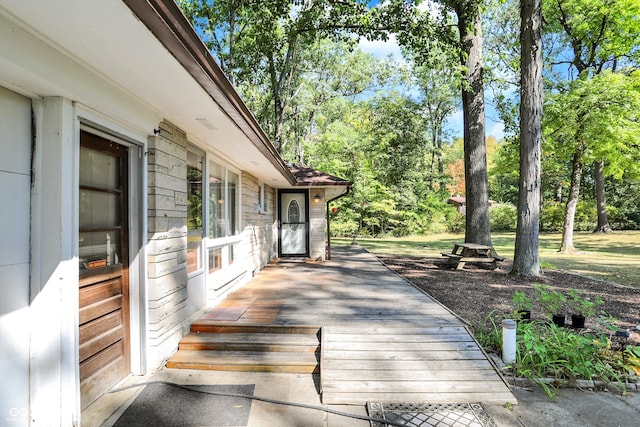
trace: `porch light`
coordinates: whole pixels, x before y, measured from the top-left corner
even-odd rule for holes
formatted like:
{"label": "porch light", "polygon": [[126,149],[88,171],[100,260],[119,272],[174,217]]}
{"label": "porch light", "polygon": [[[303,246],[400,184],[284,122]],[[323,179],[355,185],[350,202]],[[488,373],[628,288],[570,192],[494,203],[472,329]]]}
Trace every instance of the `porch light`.
{"label": "porch light", "polygon": [[316,204],[320,203],[321,199],[321,195],[320,194],[316,194],[313,199],[313,202]]}

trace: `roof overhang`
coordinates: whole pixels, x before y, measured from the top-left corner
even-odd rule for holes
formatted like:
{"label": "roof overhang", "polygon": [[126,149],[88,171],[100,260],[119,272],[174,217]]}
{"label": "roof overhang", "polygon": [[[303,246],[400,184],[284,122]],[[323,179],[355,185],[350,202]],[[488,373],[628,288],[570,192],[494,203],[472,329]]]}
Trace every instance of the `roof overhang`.
{"label": "roof overhang", "polygon": [[[186,132],[189,140],[211,151],[217,156],[250,173],[270,186],[283,187],[296,185],[295,179],[245,104],[222,72],[216,62],[173,0],[134,0],[112,1],[60,0],[54,1],[6,0],[0,3],[0,17],[7,20],[48,47],[52,53],[73,64],[72,69],[108,85],[113,97],[126,98],[152,112],[159,120],[166,119]],[[21,88],[25,93],[38,96],[63,96],[115,118],[120,114],[106,98],[91,97],[87,88],[77,84],[69,73],[38,70],[39,61],[47,60],[38,56],[31,58],[15,50],[0,55],[0,79],[11,88]]]}

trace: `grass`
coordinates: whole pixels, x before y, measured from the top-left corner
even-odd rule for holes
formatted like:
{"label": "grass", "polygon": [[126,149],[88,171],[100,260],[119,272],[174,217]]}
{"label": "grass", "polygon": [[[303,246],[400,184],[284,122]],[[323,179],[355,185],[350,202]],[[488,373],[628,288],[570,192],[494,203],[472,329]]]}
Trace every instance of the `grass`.
{"label": "grass", "polygon": [[[569,255],[558,253],[562,236],[558,233],[541,234],[539,240],[539,251],[543,267],[565,270],[593,278],[614,282],[640,289],[640,231],[620,231],[613,233],[604,234],[584,233],[574,233],[574,246],[582,253]],[[450,252],[454,244],[464,241],[464,234],[439,234],[441,235],[417,236],[401,238],[358,238],[357,242],[372,253],[434,257],[439,258],[441,252]],[[497,253],[509,259],[513,258],[515,239],[515,233],[492,233],[492,241]],[[332,244],[350,244],[353,239],[341,238],[332,238]]]}

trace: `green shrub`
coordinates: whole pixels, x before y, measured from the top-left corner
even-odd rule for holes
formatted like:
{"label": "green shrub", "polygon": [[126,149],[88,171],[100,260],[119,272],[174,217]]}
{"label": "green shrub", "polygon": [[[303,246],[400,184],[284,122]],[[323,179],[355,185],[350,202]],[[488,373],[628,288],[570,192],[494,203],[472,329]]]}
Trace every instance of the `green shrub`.
{"label": "green shrub", "polygon": [[[628,372],[635,362],[640,362],[640,358],[633,358],[635,353],[626,359],[627,363],[622,363],[623,354],[614,354],[610,349],[610,343],[606,333],[594,334],[581,334],[567,328],[559,327],[552,323],[533,320],[529,322],[521,321],[517,322],[516,337],[516,359],[511,367],[515,376],[528,378],[539,384],[552,399],[555,395],[554,385],[539,381],[545,378],[573,381],[578,379],[601,380],[606,382],[619,381]],[[501,322],[504,317],[492,311],[483,321],[473,326],[473,332],[478,342],[486,351],[500,354],[502,347],[502,331]]]}
{"label": "green shrub", "polygon": [[[519,322],[517,329],[517,342],[516,361],[513,367],[515,376],[528,378],[535,381],[542,378],[553,378],[573,381],[579,379],[601,380],[607,382],[619,380],[619,366],[611,365],[607,359],[605,350],[609,348],[610,342],[604,334],[598,337],[592,334],[581,335],[569,329],[557,326],[552,323],[534,322]],[[539,383],[551,398],[555,392],[549,384]]]}
{"label": "green shrub", "polygon": [[461,214],[453,208],[449,209],[451,210],[446,211],[446,225],[449,232],[454,233],[458,233],[464,231],[465,227],[465,216]]}
{"label": "green shrub", "polygon": [[[541,211],[540,224],[541,231],[550,232],[555,232],[562,231],[565,213],[565,203],[553,202],[546,202]],[[574,221],[574,230],[579,231],[592,231],[597,226],[597,213],[595,205],[592,201],[581,201],[577,203]]]}
{"label": "green shrub", "polygon": [[564,218],[564,212],[565,208],[563,204],[556,202],[549,202],[544,205],[541,212],[540,223],[540,227],[542,231],[550,232],[554,232],[562,230]]}
{"label": "green shrub", "polygon": [[517,222],[517,208],[510,204],[501,204],[490,209],[490,219],[492,231],[511,232],[516,230]]}

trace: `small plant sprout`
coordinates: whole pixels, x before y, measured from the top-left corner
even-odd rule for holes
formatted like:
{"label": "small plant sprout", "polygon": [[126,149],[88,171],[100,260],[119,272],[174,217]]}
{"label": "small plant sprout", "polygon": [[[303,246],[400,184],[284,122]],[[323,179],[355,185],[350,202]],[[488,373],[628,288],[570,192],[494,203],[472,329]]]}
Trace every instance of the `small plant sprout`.
{"label": "small plant sprout", "polygon": [[551,286],[540,284],[535,284],[534,287],[538,293],[538,301],[545,311],[549,318],[554,315],[560,315],[565,313],[566,298],[565,295],[558,291],[552,290]]}
{"label": "small plant sprout", "polygon": [[567,291],[568,297],[568,304],[569,308],[573,314],[587,317],[595,315],[597,307],[603,305],[604,301],[598,296],[592,299],[588,297],[584,291],[575,289],[570,289]]}
{"label": "small plant sprout", "polygon": [[530,311],[532,308],[532,300],[524,292],[520,291],[516,291],[513,295],[512,299],[512,303],[515,307],[515,311]]}
{"label": "small plant sprout", "polygon": [[513,315],[514,319],[519,320],[526,320],[531,318],[530,313],[533,305],[532,300],[527,294],[521,291],[516,291],[513,295],[512,300],[512,304],[514,307]]}

